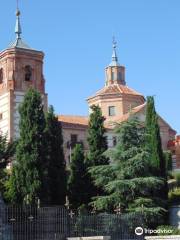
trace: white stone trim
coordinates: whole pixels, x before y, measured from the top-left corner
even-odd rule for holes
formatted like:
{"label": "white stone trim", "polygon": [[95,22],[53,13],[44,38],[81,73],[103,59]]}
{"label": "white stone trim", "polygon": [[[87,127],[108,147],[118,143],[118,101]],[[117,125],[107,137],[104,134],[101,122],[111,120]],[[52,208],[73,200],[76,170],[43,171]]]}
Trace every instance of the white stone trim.
{"label": "white stone trim", "polygon": [[93,236],[91,237],[70,237],[66,239],[68,240],[109,240],[112,238],[109,236]]}
{"label": "white stone trim", "polygon": [[171,239],[176,240],[180,240],[180,235],[170,235],[168,236],[149,236],[145,237],[145,240],[173,240]]}

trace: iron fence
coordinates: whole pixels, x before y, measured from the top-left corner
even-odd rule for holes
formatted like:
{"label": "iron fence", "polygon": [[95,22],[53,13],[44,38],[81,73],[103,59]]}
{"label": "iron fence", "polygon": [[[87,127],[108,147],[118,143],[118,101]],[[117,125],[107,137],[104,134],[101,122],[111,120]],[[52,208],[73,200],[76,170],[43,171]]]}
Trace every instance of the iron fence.
{"label": "iron fence", "polygon": [[68,210],[64,207],[43,207],[39,208],[35,206],[23,206],[19,207],[11,206],[0,207],[0,240],[63,240],[69,237],[96,236],[111,236],[111,240],[130,240],[135,239],[142,240],[144,236],[139,236],[135,235],[134,230],[136,226],[142,226],[141,216],[136,214],[122,214],[92,213],[88,212],[84,213],[73,212]]}

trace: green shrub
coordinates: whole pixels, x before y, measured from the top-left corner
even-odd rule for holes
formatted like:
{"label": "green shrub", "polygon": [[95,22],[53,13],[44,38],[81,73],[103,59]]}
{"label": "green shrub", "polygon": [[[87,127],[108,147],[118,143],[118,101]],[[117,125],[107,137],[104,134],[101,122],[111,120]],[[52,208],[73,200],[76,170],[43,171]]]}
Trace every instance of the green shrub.
{"label": "green shrub", "polygon": [[174,176],[172,171],[168,171],[167,173],[168,181],[170,179],[174,179]]}
{"label": "green shrub", "polygon": [[[165,235],[180,235],[180,229],[177,228],[173,226],[167,225],[162,225],[158,227],[157,226],[157,230],[162,230],[161,233],[157,233],[157,235],[162,235],[160,236]],[[166,230],[166,233],[163,233],[164,230]],[[167,233],[168,232],[170,233]]]}
{"label": "green shrub", "polygon": [[178,187],[180,187],[180,172],[174,172],[173,175],[176,181]]}
{"label": "green shrub", "polygon": [[171,190],[170,190],[168,194],[168,200],[170,205],[175,204],[180,204],[180,188],[175,188]]}

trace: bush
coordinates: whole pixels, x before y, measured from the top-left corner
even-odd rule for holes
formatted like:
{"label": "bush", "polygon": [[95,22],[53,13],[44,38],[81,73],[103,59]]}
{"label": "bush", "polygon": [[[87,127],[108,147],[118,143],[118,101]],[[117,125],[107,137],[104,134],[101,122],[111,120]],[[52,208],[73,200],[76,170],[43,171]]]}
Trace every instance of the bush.
{"label": "bush", "polygon": [[9,176],[9,171],[6,169],[0,169],[0,192],[4,200],[6,189],[6,181],[8,180]]}
{"label": "bush", "polygon": [[168,171],[167,175],[168,179],[168,180],[173,179],[174,179],[174,176],[172,171]]}
{"label": "bush", "polygon": [[[180,229],[177,228],[173,226],[167,225],[162,225],[158,227],[157,226],[157,230],[162,230],[161,233],[157,233],[157,235],[162,235],[160,236],[165,235],[180,235]],[[166,230],[166,231],[164,234],[163,231]],[[170,233],[167,233],[168,232]]]}
{"label": "bush", "polygon": [[176,181],[178,187],[180,187],[180,172],[174,172],[173,175]]}
{"label": "bush", "polygon": [[174,189],[169,191],[168,196],[168,200],[170,205],[175,204],[180,204],[180,188],[174,188]]}

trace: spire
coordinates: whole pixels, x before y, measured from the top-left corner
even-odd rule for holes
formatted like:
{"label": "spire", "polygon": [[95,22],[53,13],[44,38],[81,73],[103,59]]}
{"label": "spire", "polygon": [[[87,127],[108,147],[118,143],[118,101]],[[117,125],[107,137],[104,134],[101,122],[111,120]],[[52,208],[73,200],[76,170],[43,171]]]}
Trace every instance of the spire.
{"label": "spire", "polygon": [[22,30],[20,22],[20,15],[21,15],[18,4],[18,0],[17,1],[16,19],[15,30],[16,37],[15,41],[9,45],[9,48],[14,48],[12,47],[27,49],[31,49],[27,44],[23,42],[21,38]]}
{"label": "spire", "polygon": [[112,61],[109,66],[120,66],[119,62],[118,64],[118,59],[116,51],[117,45],[117,43],[114,36],[113,37],[113,42],[112,40],[113,46]]}
{"label": "spire", "polygon": [[22,31],[20,21],[20,12],[17,6],[16,17],[16,22],[15,29],[16,39],[21,39],[21,35]]}

